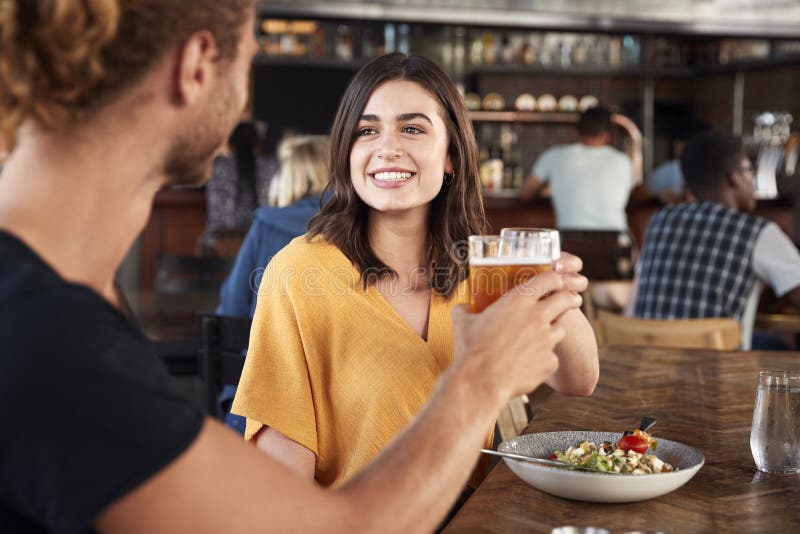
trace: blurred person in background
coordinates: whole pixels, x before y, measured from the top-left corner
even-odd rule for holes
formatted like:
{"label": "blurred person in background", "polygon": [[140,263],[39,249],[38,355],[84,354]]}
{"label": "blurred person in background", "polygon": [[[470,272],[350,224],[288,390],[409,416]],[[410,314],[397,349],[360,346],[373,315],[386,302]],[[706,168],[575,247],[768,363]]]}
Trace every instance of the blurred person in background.
{"label": "blurred person in background", "polygon": [[236,126],[230,136],[225,150],[215,158],[211,172],[211,176],[206,186],[207,222],[202,242],[206,252],[212,255],[229,255],[223,250],[217,250],[228,236],[244,235],[252,223],[255,210],[260,206],[267,205],[270,180],[278,170],[277,158],[261,153],[260,142],[263,136],[258,123],[245,119]]}
{"label": "blurred person in background", "polygon": [[319,211],[321,194],[327,183],[329,175],[327,168],[328,141],[326,136],[297,136],[284,139],[278,147],[279,172],[272,179],[269,186],[268,205],[256,209],[253,222],[242,244],[231,272],[221,288],[220,303],[216,313],[227,316],[252,317],[255,311],[259,276],[272,257],[294,238],[305,233],[308,220]]}
{"label": "blurred person in background", "polygon": [[556,219],[556,225],[559,229],[582,230],[627,230],[626,207],[631,189],[634,184],[632,164],[628,156],[611,146],[612,134],[611,112],[602,107],[595,107],[582,112],[577,127],[577,142],[548,149],[535,161],[531,174],[524,184],[519,196],[524,200],[530,200],[543,192],[548,183]]}
{"label": "blurred person in background", "polygon": [[[348,482],[396,438],[429,398],[438,379],[452,363],[457,344],[450,317],[455,305],[468,301],[466,256],[457,253],[471,234],[481,234],[486,226],[481,201],[477,146],[467,111],[451,79],[427,58],[396,53],[380,57],[363,66],[344,93],[331,132],[329,199],[309,224],[309,232],[282,249],[268,265],[261,282],[248,353],[232,412],[247,417],[245,438],[310,481],[334,488]],[[592,329],[579,309],[570,310],[557,321],[568,334],[556,349],[561,364],[546,383],[564,394],[589,395],[598,377],[597,347]],[[578,259],[565,253],[556,268],[571,285],[581,264]],[[485,429],[485,446],[491,447],[492,422]],[[570,285],[577,292],[586,286]]]}
{"label": "blurred person in background", "polygon": [[760,295],[764,285],[769,285],[778,297],[785,296],[800,306],[800,254],[792,242],[775,223],[751,214],[756,204],[751,163],[744,153],[741,139],[730,135],[708,132],[694,136],[681,155],[681,167],[691,201],[663,208],[650,218],[639,258],[627,314],[646,319],[692,319],[729,316],[739,322],[742,328],[741,349],[786,348],[764,334],[753,335],[753,326]]}
{"label": "blurred person in background", "polygon": [[657,196],[664,204],[672,204],[679,203],[685,200],[684,180],[680,163],[680,157],[688,142],[694,137],[711,129],[708,124],[698,121],[687,121],[677,127],[672,144],[673,159],[665,162],[658,166],[646,180],[644,186],[647,191],[637,195],[637,198]]}
{"label": "blurred person in background", "polygon": [[[308,220],[319,211],[321,194],[328,181],[327,159],[329,144],[326,136],[297,136],[284,139],[278,147],[279,173],[270,181],[269,196],[269,206],[262,206],[255,211],[254,219],[238,253],[233,267],[220,292],[220,304],[215,313],[220,315],[252,318],[255,311],[258,287],[263,271],[272,257],[294,238],[305,233]],[[243,435],[245,428],[245,418],[228,413],[237,388],[232,385],[226,385],[220,397],[226,424]]]}
{"label": "blurred person in background", "polygon": [[[566,335],[559,319],[579,308],[581,299],[572,291],[586,287],[585,277],[545,272],[475,316],[459,306],[452,313],[456,355],[433,389],[432,398],[413,423],[377,460],[335,491],[327,491],[254,448],[205,414],[194,400],[185,398],[138,327],[121,311],[113,276],[149,219],[155,194],[166,185],[196,186],[206,182],[213,158],[235,125],[246,102],[248,73],[258,46],[254,34],[255,0],[60,0],[56,2],[0,1],[0,131],[12,149],[0,182],[0,404],[15,408],[0,410],[0,532],[46,532],[429,532],[439,523],[470,474],[489,425],[509,399],[537,387],[559,367],[554,349]],[[565,272],[577,271],[580,262],[572,258]]]}

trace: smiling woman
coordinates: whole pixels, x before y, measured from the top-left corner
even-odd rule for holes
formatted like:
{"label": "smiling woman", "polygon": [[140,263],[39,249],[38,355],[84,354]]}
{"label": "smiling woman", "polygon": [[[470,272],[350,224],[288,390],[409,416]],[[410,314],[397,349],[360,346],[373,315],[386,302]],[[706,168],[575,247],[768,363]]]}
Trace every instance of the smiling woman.
{"label": "smiling woman", "polygon": [[340,485],[360,470],[408,424],[430,395],[438,378],[453,360],[454,342],[449,312],[465,298],[466,262],[455,253],[457,244],[484,230],[475,138],[460,96],[450,79],[429,59],[392,54],[374,60],[357,74],[343,96],[331,133],[329,200],[310,224],[308,236],[295,240],[271,261],[262,279],[247,362],[232,411],[247,417],[246,439],[254,439],[260,448],[324,485]]}
{"label": "smiling woman", "polygon": [[[467,302],[466,282],[467,264],[459,249],[472,234],[483,234],[484,227],[475,136],[463,102],[452,81],[429,59],[392,53],[370,62],[357,73],[344,95],[331,131],[329,198],[319,214],[311,220],[307,236],[295,239],[272,259],[262,277],[247,358],[232,412],[247,417],[246,439],[255,441],[258,447],[323,486],[340,485],[351,478],[393,440],[423,406],[446,369],[454,362],[455,346],[451,313],[456,305]],[[590,392],[596,380],[596,351],[591,330],[579,311],[566,315],[564,326],[571,334],[559,347],[560,371],[575,379],[551,384],[561,392]],[[570,276],[581,262],[574,262],[560,271]],[[487,425],[485,446],[491,446],[492,425]]]}

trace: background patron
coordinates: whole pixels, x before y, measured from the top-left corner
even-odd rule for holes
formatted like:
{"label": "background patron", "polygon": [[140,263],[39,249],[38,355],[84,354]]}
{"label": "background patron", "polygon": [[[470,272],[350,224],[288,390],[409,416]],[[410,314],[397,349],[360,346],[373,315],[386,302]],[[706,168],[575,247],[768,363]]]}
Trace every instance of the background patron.
{"label": "background patron", "polygon": [[651,217],[636,269],[633,291],[628,311],[637,317],[652,319],[686,319],[716,317],[731,317],[738,320],[742,328],[742,349],[750,349],[755,314],[763,284],[769,285],[778,296],[787,295],[795,304],[800,304],[800,252],[775,223],[751,214],[755,207],[752,166],[744,154],[741,140],[733,136],[708,132],[697,136],[688,144],[681,157],[681,166],[688,190],[694,201],[664,208]]}
{"label": "background patron", "polygon": [[556,217],[556,226],[560,229],[586,229],[625,230],[627,226],[625,209],[631,189],[634,183],[632,165],[629,157],[610,145],[612,131],[611,114],[606,108],[596,107],[587,110],[581,114],[577,127],[577,142],[548,149],[537,159],[520,195],[523,200],[529,200],[542,192],[545,185],[549,184]]}

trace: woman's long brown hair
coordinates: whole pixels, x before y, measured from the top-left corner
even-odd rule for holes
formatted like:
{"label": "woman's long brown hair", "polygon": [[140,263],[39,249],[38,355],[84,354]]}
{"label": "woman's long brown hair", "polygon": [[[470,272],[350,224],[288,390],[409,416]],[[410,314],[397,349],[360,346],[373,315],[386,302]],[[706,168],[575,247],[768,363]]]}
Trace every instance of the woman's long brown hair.
{"label": "woman's long brown hair", "polygon": [[331,177],[326,190],[330,197],[321,210],[309,223],[307,238],[321,237],[338,247],[360,272],[365,287],[381,278],[398,276],[396,272],[380,260],[371,248],[368,232],[368,207],[357,195],[352,185],[349,161],[358,123],[372,92],[380,85],[388,81],[403,80],[417,83],[437,99],[441,106],[449,140],[448,152],[453,166],[453,177],[446,176],[442,188],[432,202],[428,224],[430,243],[431,289],[449,299],[467,274],[466,243],[468,235],[483,233],[486,225],[480,186],[478,152],[472,125],[461,97],[451,80],[435,63],[424,57],[393,53],[375,59],[359,70],[343,95],[331,131],[330,171]]}

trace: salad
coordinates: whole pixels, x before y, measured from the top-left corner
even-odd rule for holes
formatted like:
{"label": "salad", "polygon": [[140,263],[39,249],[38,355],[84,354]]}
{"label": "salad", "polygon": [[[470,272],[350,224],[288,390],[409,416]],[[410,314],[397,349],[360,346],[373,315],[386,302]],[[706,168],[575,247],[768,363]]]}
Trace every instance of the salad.
{"label": "salad", "polygon": [[645,432],[637,429],[633,434],[623,436],[618,443],[604,442],[598,446],[592,442],[585,441],[564,451],[556,451],[550,458],[561,462],[586,468],[601,472],[641,475],[670,472],[674,470],[673,466],[661,460],[652,454],[647,454],[647,450],[656,450],[657,442]]}

